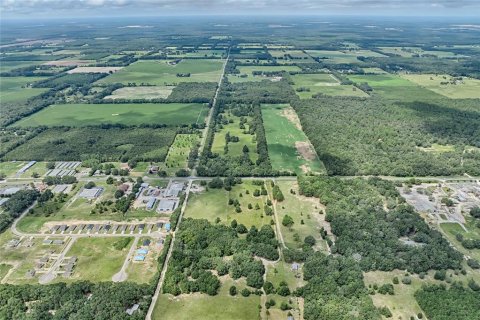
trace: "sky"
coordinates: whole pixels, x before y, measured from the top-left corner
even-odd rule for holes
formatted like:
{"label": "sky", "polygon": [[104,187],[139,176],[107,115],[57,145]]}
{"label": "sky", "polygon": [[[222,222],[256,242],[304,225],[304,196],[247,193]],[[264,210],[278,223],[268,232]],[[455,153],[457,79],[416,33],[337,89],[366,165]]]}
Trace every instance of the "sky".
{"label": "sky", "polygon": [[20,18],[83,17],[119,16],[154,16],[177,15],[316,15],[333,15],[404,16],[467,16],[480,17],[480,0],[0,0],[0,19]]}

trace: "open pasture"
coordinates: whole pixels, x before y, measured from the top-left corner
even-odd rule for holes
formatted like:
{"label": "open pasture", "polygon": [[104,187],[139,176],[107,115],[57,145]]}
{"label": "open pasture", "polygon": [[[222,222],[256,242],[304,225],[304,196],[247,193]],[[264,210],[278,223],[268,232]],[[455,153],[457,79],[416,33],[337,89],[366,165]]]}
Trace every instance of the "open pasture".
{"label": "open pasture", "polygon": [[427,56],[435,56],[439,58],[459,58],[466,57],[465,55],[457,54],[453,52],[440,50],[424,50],[419,47],[379,47],[380,51],[386,54],[396,55],[407,58]]}
{"label": "open pasture", "polygon": [[323,94],[333,96],[344,96],[367,97],[369,95],[357,88],[351,85],[341,85],[339,81],[331,74],[296,74],[291,76],[291,80],[294,82],[293,87],[295,90],[297,95],[302,99],[308,99],[317,94]]}
{"label": "open pasture", "polygon": [[115,237],[113,238],[83,238],[77,239],[73,245],[67,253],[70,256],[76,256],[78,260],[72,276],[69,280],[87,280],[95,282],[106,281],[110,281],[113,275],[119,271],[127,255],[130,245],[120,250],[114,247],[116,243],[123,240],[122,238]]}
{"label": "open pasture", "polygon": [[373,90],[373,94],[378,94],[386,98],[396,99],[400,100],[409,101],[415,100],[424,101],[441,97],[439,94],[423,88],[412,82],[397,75],[389,74],[368,74],[366,75],[349,75],[348,78],[352,81],[358,84],[367,83]]}
{"label": "open pasture", "polygon": [[40,94],[47,90],[43,88],[31,88],[32,84],[33,84],[37,81],[45,79],[45,77],[2,77],[0,81],[0,100],[2,103],[13,102],[18,102],[27,100],[27,99]]}
{"label": "open pasture", "polygon": [[104,99],[148,99],[165,99],[169,97],[174,87],[175,86],[137,86],[135,87],[124,87],[116,90],[110,95],[105,97]]}
{"label": "open pasture", "polygon": [[104,123],[132,125],[149,124],[162,124],[173,125],[190,124],[205,121],[202,115],[206,116],[208,107],[204,104],[194,103],[187,104],[183,103],[156,104],[150,103],[145,103],[143,104],[67,104],[53,105],[15,123],[14,126],[25,127],[30,127],[42,125],[51,126],[81,126],[98,125]]}
{"label": "open pasture", "polygon": [[191,150],[199,140],[199,136],[196,134],[177,134],[173,143],[170,147],[165,160],[165,170],[168,172],[174,173],[180,169],[186,169],[188,160],[189,154]]}
{"label": "open pasture", "polygon": [[469,98],[476,99],[480,98],[480,80],[466,77],[453,77],[449,75],[435,74],[402,74],[401,77],[410,81],[422,87],[452,99],[465,99]]}
{"label": "open pasture", "polygon": [[281,171],[286,171],[299,173],[306,172],[310,172],[323,173],[325,170],[322,164],[318,159],[316,154],[308,139],[302,130],[301,125],[296,113],[289,105],[277,104],[266,105],[262,105],[262,113],[269,154],[273,169]]}
{"label": "open pasture", "polygon": [[247,121],[244,125],[244,129],[240,129],[240,118],[231,114],[227,114],[224,118],[233,121],[223,125],[215,133],[211,149],[212,152],[217,153],[221,155],[225,154],[226,136],[228,134],[239,138],[238,142],[232,141],[228,142],[228,149],[226,153],[231,156],[241,156],[243,153],[243,147],[247,146],[249,150],[249,154],[252,161],[256,160],[258,156],[256,152],[256,136],[249,133],[249,124],[253,119],[250,117],[245,117]]}
{"label": "open pasture", "polygon": [[[214,59],[189,59],[177,61],[175,60],[158,60],[138,61],[111,75],[105,78],[101,79],[98,83],[108,84],[113,83],[121,83],[126,84],[130,83],[156,85],[170,85],[182,82],[218,82],[222,69],[223,61]],[[176,76],[180,74],[190,74],[190,76]]]}
{"label": "open pasture", "polygon": [[[1,61],[0,66],[0,73],[3,72],[7,72],[15,69],[27,67],[38,64],[40,64],[40,63],[33,61]],[[3,82],[3,77],[2,80]]]}
{"label": "open pasture", "polygon": [[245,281],[240,280],[235,281],[231,280],[227,280],[222,283],[219,294],[215,296],[197,293],[185,295],[175,296],[168,294],[161,294],[153,312],[153,319],[178,320],[188,320],[192,319],[201,320],[221,320],[225,319],[238,320],[250,320],[259,318],[259,306],[261,302],[259,296],[253,294],[248,297],[243,297],[240,293],[233,297],[229,295],[229,286],[236,285],[238,293],[246,286],[239,286],[239,283]]}
{"label": "open pasture", "polygon": [[[223,189],[210,189],[206,191],[190,194],[185,213],[185,217],[197,219],[206,219],[213,223],[219,218],[221,222],[229,225],[234,218],[239,224],[243,224],[248,228],[254,225],[258,228],[269,223],[272,217],[264,215],[264,206],[268,196],[261,196],[255,197],[253,194],[256,189],[261,190],[260,186],[253,185],[252,181],[244,181],[242,184],[234,186],[230,192]],[[235,199],[239,201],[242,212],[236,213],[234,205],[228,205],[229,199]],[[252,204],[252,209],[248,209],[248,204]]]}

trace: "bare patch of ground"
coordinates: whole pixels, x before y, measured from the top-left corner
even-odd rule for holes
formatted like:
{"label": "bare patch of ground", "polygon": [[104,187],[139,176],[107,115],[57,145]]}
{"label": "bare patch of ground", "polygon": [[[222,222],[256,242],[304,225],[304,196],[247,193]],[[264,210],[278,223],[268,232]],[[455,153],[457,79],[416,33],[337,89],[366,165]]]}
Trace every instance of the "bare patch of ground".
{"label": "bare patch of ground", "polygon": [[168,98],[175,86],[138,86],[136,87],[126,87],[115,90],[111,95],[105,97],[104,99],[163,99]]}
{"label": "bare patch of ground", "polygon": [[76,68],[68,71],[67,73],[71,74],[82,73],[112,73],[117,72],[117,71],[122,69],[124,67],[78,67]]}
{"label": "bare patch of ground", "polygon": [[289,108],[284,108],[281,115],[286,118],[295,125],[298,130],[302,131],[302,127],[299,119],[296,113],[292,107],[287,107]]}
{"label": "bare patch of ground", "polygon": [[316,160],[316,154],[313,148],[309,142],[303,141],[295,141],[295,146],[300,155],[306,160],[311,161]]}

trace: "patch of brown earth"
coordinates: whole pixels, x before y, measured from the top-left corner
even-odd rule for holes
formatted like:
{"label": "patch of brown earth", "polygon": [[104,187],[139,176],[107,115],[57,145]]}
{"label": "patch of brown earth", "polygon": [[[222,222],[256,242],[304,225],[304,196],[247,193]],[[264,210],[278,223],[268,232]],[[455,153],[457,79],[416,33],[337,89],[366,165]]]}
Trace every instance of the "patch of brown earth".
{"label": "patch of brown earth", "polygon": [[281,115],[286,118],[295,125],[298,130],[302,131],[302,127],[299,119],[295,111],[292,107],[287,107],[289,108],[284,108]]}
{"label": "patch of brown earth", "polygon": [[295,143],[295,147],[299,153],[305,160],[312,161],[316,159],[316,154],[313,148],[309,142],[303,141],[296,141]]}

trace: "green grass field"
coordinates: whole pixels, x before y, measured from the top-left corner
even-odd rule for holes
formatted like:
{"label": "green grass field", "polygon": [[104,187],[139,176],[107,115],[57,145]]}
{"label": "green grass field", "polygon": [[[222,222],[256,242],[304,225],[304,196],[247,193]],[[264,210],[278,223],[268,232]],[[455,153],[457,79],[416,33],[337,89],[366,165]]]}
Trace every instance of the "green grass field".
{"label": "green grass field", "polygon": [[[22,68],[38,64],[41,64],[41,62],[31,61],[2,61],[0,64],[0,72],[7,72],[15,69]],[[2,82],[3,80],[5,78],[2,78]]]}
{"label": "green grass field", "polygon": [[187,169],[188,158],[190,151],[195,145],[199,140],[199,136],[196,134],[177,134],[173,143],[170,147],[167,154],[165,161],[161,166],[168,174],[173,174],[180,169]]}
{"label": "green grass field", "polygon": [[15,176],[18,171],[19,170],[25,165],[29,162],[25,161],[9,161],[7,162],[0,162],[0,173],[5,175],[7,178]]}
{"label": "green grass field", "polygon": [[462,77],[462,80],[455,81],[454,78],[448,75],[422,74],[403,74],[402,77],[422,87],[449,98],[455,99],[480,98],[480,80],[464,77]]}
{"label": "green grass field", "polygon": [[142,104],[72,104],[52,105],[36,113],[13,124],[13,126],[26,127],[30,127],[42,125],[49,126],[77,126],[98,125],[104,123],[117,123],[129,125],[152,124],[157,124],[178,125],[183,124],[202,123],[207,113],[208,108],[205,104],[193,103],[177,103],[161,104],[146,103]]}
{"label": "green grass field", "polygon": [[255,320],[259,318],[259,314],[260,296],[252,295],[246,298],[238,294],[234,297],[230,296],[228,292],[231,285],[237,285],[237,293],[245,286],[241,284],[242,280],[236,281],[228,280],[223,282],[219,294],[215,296],[210,296],[198,293],[186,295],[175,296],[168,294],[161,294],[156,305],[153,314],[152,319],[159,320],[189,320],[193,319],[198,320]]}
{"label": "green grass field", "polygon": [[[234,186],[230,192],[223,189],[211,189],[197,193],[190,193],[185,214],[185,217],[200,219],[206,219],[214,223],[217,217],[221,218],[221,223],[228,224],[235,219],[240,224],[244,224],[248,229],[254,224],[257,228],[270,223],[271,217],[264,215],[263,207],[267,200],[266,196],[253,197],[253,193],[255,189],[260,189],[260,187],[253,185],[251,181],[245,181],[240,185]],[[228,205],[229,198],[235,199],[239,200],[242,213],[236,213],[234,205]],[[253,209],[248,209],[248,203],[252,204]],[[261,209],[254,209],[257,203]],[[245,194],[248,189],[249,194]]]}
{"label": "green grass field", "polygon": [[[287,247],[295,249],[300,249],[306,236],[311,235],[317,240],[316,248],[322,251],[326,251],[326,245],[325,241],[321,239],[319,231],[323,223],[326,224],[324,215],[320,214],[322,206],[317,198],[309,198],[298,195],[298,186],[296,182],[284,181],[276,181],[286,200],[277,203],[276,208],[280,224],[280,229]],[[285,215],[289,215],[294,221],[294,225],[290,229],[282,225],[281,222]],[[298,234],[300,241],[295,241],[294,234]],[[289,190],[294,190],[296,194],[291,194]],[[303,219],[304,224],[300,223]]]}
{"label": "green grass field", "polygon": [[[341,85],[339,81],[331,74],[298,74],[290,76],[294,83],[293,87],[296,91],[296,94],[302,99],[312,98],[312,96],[319,93],[332,96],[345,96],[368,97],[368,94],[357,88],[351,85]],[[305,90],[304,91],[300,91],[299,87]]]}
{"label": "green grass field", "polygon": [[324,173],[325,169],[310,145],[309,140],[301,129],[301,125],[295,112],[289,105],[277,104],[279,105],[268,105],[262,105],[262,115],[268,147],[270,159],[275,170],[288,171],[300,173],[309,171],[313,172]]}
{"label": "green grass field", "polygon": [[426,101],[437,98],[441,98],[441,95],[438,94],[423,88],[410,81],[406,80],[399,76],[390,74],[370,74],[366,75],[349,75],[348,78],[352,81],[358,84],[367,82],[369,86],[373,88],[373,94],[378,94],[386,98],[395,99],[406,101],[412,101],[417,100],[422,101]]}
{"label": "green grass field", "polygon": [[233,156],[241,156],[243,153],[243,147],[246,145],[249,149],[249,153],[251,161],[256,161],[258,155],[256,152],[256,136],[248,133],[249,127],[248,123],[253,119],[250,117],[244,117],[247,119],[247,123],[244,125],[246,129],[240,129],[239,125],[240,123],[240,118],[231,114],[225,114],[225,118],[234,121],[223,126],[223,128],[216,132],[215,131],[214,140],[211,149],[212,153],[217,153],[221,155],[225,154],[224,151],[225,144],[226,142],[225,137],[228,132],[230,133],[230,136],[237,136],[240,140],[237,142],[228,142],[228,155]]}
{"label": "green grass field", "polygon": [[147,239],[152,241],[150,246],[146,249],[149,251],[146,258],[144,262],[137,262],[131,261],[128,266],[126,271],[128,275],[128,281],[132,281],[138,283],[148,283],[155,275],[159,271],[157,270],[158,266],[157,260],[159,253],[160,255],[160,250],[153,239],[149,237],[143,237],[138,241],[137,249],[142,248],[143,241]]}
{"label": "green grass field", "polygon": [[[201,59],[193,59],[189,60],[181,60],[176,66],[168,63],[172,61],[158,60],[138,61],[115,73],[98,81],[97,83],[109,84],[112,83],[124,83],[122,84],[135,83],[138,85],[145,84],[157,85],[174,84],[182,82],[218,82],[222,69],[223,61],[214,59],[203,60]],[[190,73],[191,77],[177,77],[177,73]]]}
{"label": "green grass field", "polygon": [[77,280],[81,279],[95,282],[106,281],[110,281],[113,275],[119,271],[122,266],[129,249],[130,245],[122,250],[116,250],[113,246],[117,241],[121,241],[121,238],[116,237],[114,238],[83,238],[77,239],[71,248],[67,253],[67,256],[77,256],[78,261],[73,274],[69,280]]}
{"label": "green grass field", "polygon": [[0,281],[4,280],[3,279],[7,274],[12,267],[12,265],[8,264],[0,264]]}
{"label": "green grass field", "polygon": [[300,67],[294,66],[264,66],[258,65],[260,66],[238,66],[237,68],[240,72],[240,74],[245,74],[252,75],[253,70],[254,71],[269,72],[279,72],[283,71],[287,72],[294,71],[301,71]]}
{"label": "green grass field", "polygon": [[0,100],[2,103],[13,102],[17,102],[24,101],[32,97],[40,94],[48,90],[44,88],[31,88],[30,85],[37,81],[45,79],[45,77],[2,77],[0,81]]}
{"label": "green grass field", "polygon": [[470,217],[468,217],[464,225],[468,231],[467,233],[458,223],[441,223],[440,228],[443,233],[446,237],[459,251],[476,259],[480,261],[480,250],[473,249],[471,250],[465,249],[461,243],[456,239],[456,234],[460,234],[466,239],[480,239],[480,229],[475,226],[475,221]]}

